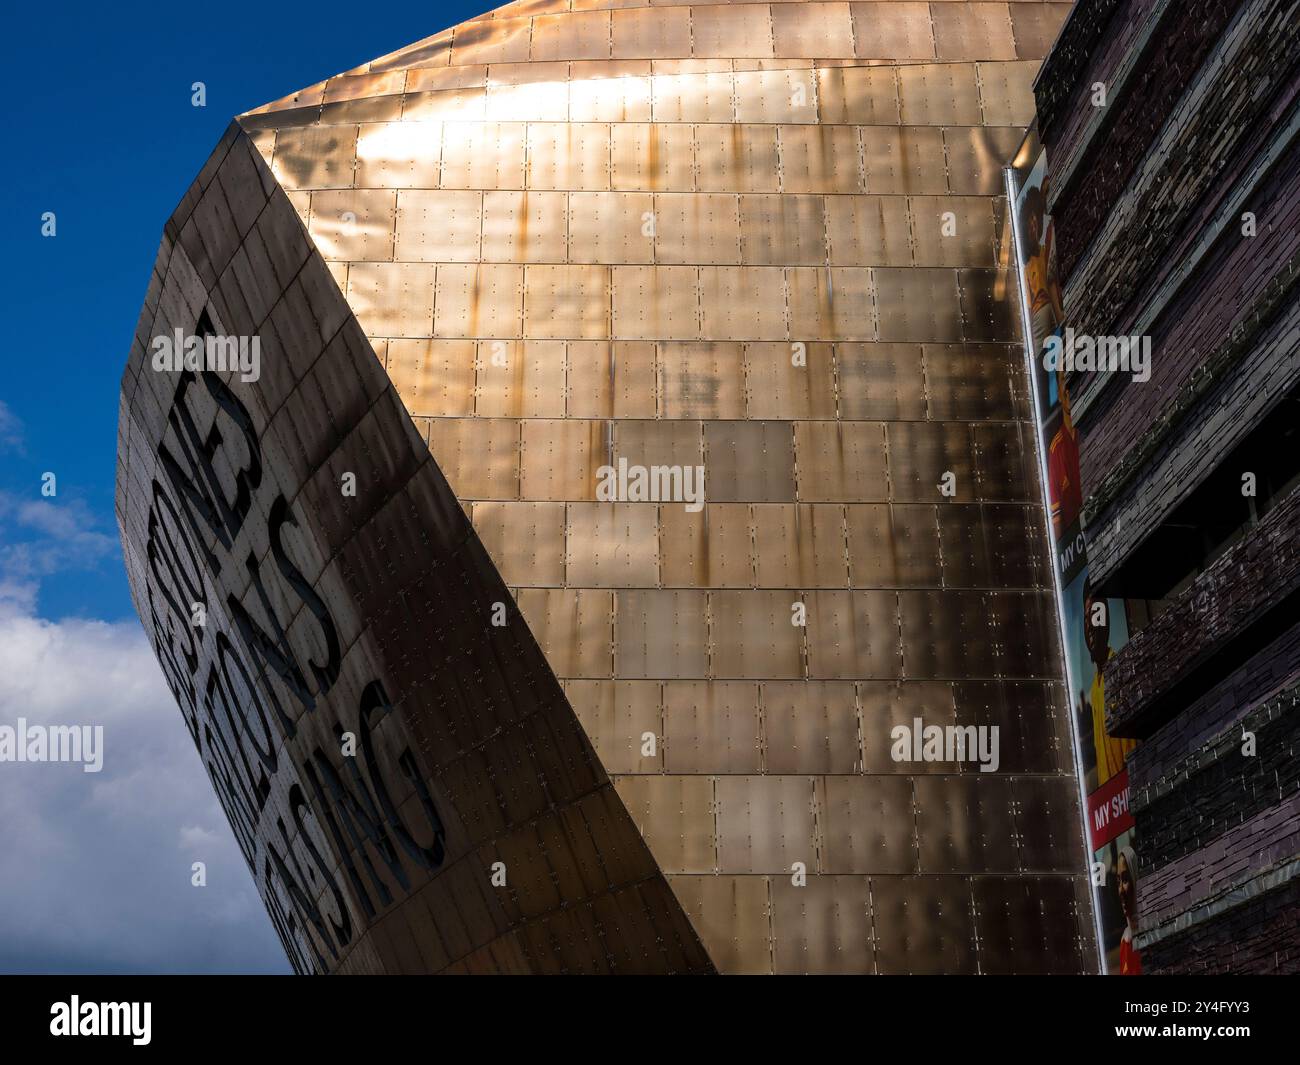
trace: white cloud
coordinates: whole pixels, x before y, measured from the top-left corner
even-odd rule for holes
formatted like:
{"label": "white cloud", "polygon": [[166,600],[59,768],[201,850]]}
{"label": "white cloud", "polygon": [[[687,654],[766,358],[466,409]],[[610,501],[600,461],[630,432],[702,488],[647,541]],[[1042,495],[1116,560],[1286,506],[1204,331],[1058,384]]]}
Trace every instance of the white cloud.
{"label": "white cloud", "polygon": [[93,570],[117,554],[118,546],[114,537],[95,530],[95,518],[81,500],[24,499],[10,493],[0,492],[0,603],[30,613],[35,611],[41,579],[60,572]]}
{"label": "white cloud", "polygon": [[22,423],[3,401],[0,401],[0,451],[11,450],[19,453],[23,452],[23,442]]}
{"label": "white cloud", "polygon": [[[100,774],[86,774],[79,765],[0,762],[0,882],[5,888],[0,914],[0,971],[196,972],[287,971],[287,963],[177,708],[138,623],[41,619],[15,600],[0,598],[0,724],[14,724],[20,715],[32,723],[103,725],[104,765]],[[207,864],[207,887],[190,886],[192,862]]]}

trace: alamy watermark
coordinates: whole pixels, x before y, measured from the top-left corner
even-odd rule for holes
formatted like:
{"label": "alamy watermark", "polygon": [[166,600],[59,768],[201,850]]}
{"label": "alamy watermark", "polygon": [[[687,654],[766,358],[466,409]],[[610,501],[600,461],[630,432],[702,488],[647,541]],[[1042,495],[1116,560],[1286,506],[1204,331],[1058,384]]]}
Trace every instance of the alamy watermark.
{"label": "alamy watermark", "polygon": [[1047,373],[1082,371],[1131,373],[1133,382],[1143,383],[1151,378],[1151,337],[1146,335],[1122,336],[1094,336],[1076,333],[1071,326],[1064,329],[1064,338],[1054,333],[1044,342],[1043,365]]}
{"label": "alamy watermark", "polygon": [[97,773],[103,768],[103,725],[51,725],[29,724],[26,718],[18,717],[16,726],[0,725],[0,762],[57,762],[82,763],[84,772]]}
{"label": "alamy watermark", "polygon": [[130,1037],[134,1045],[148,1045],[151,1040],[151,1002],[83,1002],[74,994],[69,1001],[57,1001],[50,1006],[51,1018],[49,1029],[52,1036],[95,1036]]}
{"label": "alamy watermark", "polygon": [[629,463],[625,457],[618,457],[617,466],[601,465],[597,471],[596,499],[602,502],[684,502],[686,512],[696,513],[704,507],[705,475],[703,466],[657,465],[647,466]]}
{"label": "alamy watermark", "polygon": [[896,762],[978,762],[980,772],[996,772],[1000,763],[999,726],[987,726],[925,725],[921,718],[914,718],[911,725],[897,725],[891,729],[891,758]]}
{"label": "alamy watermark", "polygon": [[260,377],[260,337],[207,335],[208,336],[187,335],[178,327],[171,335],[165,334],[154,337],[151,343],[152,355],[151,365],[155,372],[210,371],[218,372],[237,371],[244,383],[256,382]]}

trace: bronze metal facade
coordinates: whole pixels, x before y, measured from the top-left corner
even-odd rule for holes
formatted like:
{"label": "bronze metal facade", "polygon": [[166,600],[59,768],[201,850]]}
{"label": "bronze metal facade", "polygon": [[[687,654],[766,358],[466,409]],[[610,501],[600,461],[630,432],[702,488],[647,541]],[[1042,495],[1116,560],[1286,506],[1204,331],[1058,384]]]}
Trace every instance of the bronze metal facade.
{"label": "bronze metal facade", "polygon": [[[241,117],[170,222],[124,384],[119,509],[135,598],[230,813],[248,823],[246,853],[298,967],[355,971],[1037,972],[1094,970],[1095,952],[1032,430],[1016,330],[1000,170],[1034,112],[1030,81],[1068,4],[923,2],[674,5],[537,0],[510,5]],[[149,368],[149,340],[206,315],[213,332],[261,337],[264,376],[202,375],[188,386]],[[999,728],[1000,762],[894,760],[895,728],[923,725]],[[620,463],[703,481],[702,499],[603,492]],[[374,757],[338,753],[359,706],[376,720]],[[239,747],[240,712],[275,697],[285,717]],[[202,529],[212,552],[190,562],[163,547]],[[186,620],[198,586],[210,594],[205,632]],[[253,515],[232,528],[243,482]]]}

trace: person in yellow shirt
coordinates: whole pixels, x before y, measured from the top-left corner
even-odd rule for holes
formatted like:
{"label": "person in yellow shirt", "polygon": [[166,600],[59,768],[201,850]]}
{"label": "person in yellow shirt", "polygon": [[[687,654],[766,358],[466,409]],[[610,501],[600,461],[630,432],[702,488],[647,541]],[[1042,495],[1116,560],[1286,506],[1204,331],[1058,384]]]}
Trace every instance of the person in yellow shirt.
{"label": "person in yellow shirt", "polygon": [[1104,668],[1116,653],[1109,647],[1109,603],[1104,599],[1094,599],[1090,583],[1085,579],[1083,588],[1084,624],[1085,643],[1096,671],[1087,697],[1091,710],[1093,738],[1097,769],[1097,787],[1101,787],[1112,777],[1123,770],[1128,753],[1137,745],[1135,740],[1108,736],[1105,730],[1105,703]]}

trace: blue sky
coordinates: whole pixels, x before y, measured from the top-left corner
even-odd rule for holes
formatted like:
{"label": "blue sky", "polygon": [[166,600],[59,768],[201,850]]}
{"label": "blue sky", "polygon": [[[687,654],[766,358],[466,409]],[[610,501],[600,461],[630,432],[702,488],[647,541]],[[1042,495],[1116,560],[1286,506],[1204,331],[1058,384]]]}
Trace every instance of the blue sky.
{"label": "blue sky", "polygon": [[[0,971],[287,971],[280,949],[131,608],[113,516],[118,387],[163,224],[233,116],[461,21],[490,7],[474,3],[278,4],[237,0],[218,5],[131,3],[14,8],[5,19],[9,46],[0,74],[6,100],[5,253],[0,259],[8,344],[0,386],[0,726],[23,715],[56,723],[104,723],[106,736],[104,772],[85,775],[77,765],[0,765],[0,820],[8,836],[0,853]],[[210,870],[205,890],[190,887],[190,859],[201,856]],[[206,84],[207,107],[191,106],[191,85]],[[57,236],[41,236],[43,213],[55,212]],[[57,476],[57,496],[41,496],[42,474]]]}

